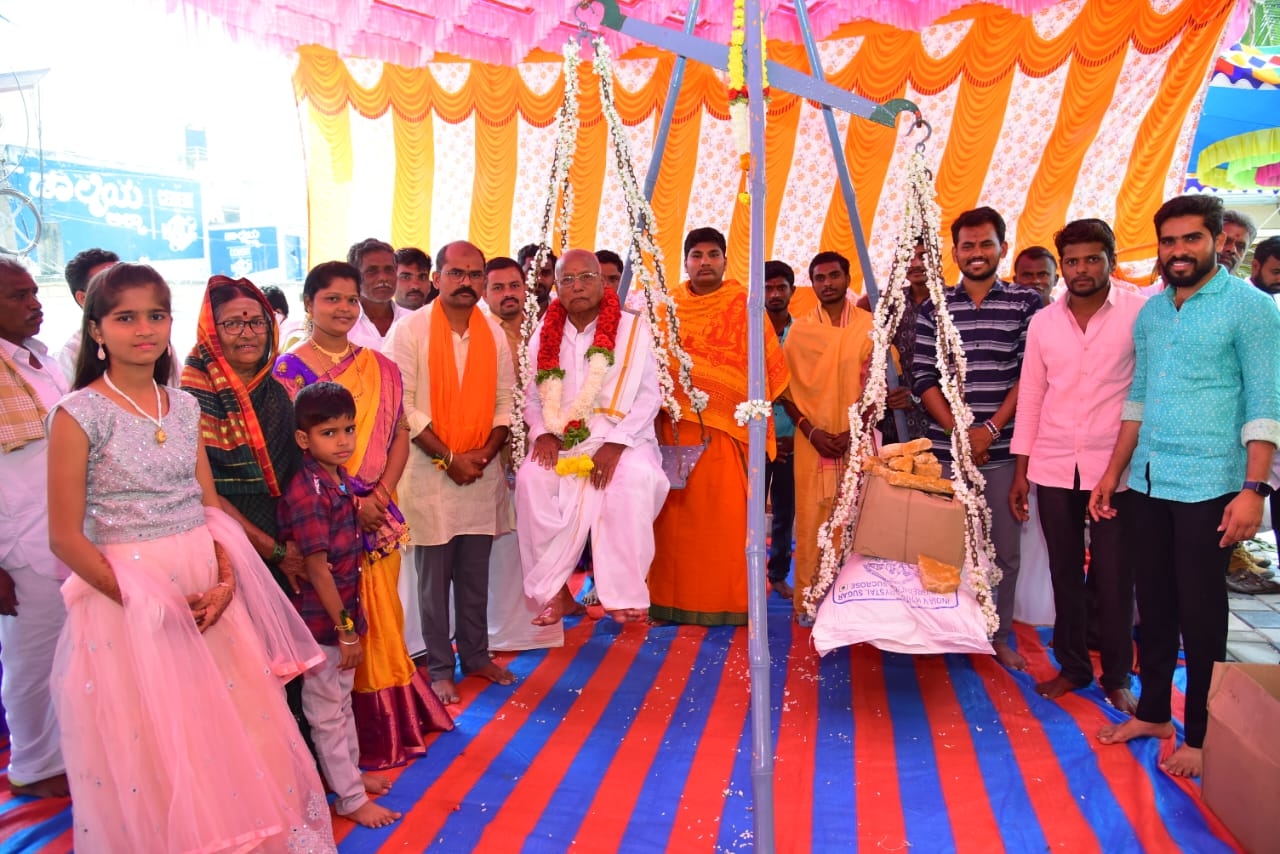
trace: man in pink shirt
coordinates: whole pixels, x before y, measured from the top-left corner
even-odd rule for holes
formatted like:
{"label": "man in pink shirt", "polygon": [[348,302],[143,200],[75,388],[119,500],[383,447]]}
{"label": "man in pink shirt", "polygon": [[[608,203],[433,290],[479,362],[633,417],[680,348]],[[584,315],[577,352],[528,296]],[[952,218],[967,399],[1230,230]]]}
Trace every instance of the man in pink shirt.
{"label": "man in pink shirt", "polygon": [[[1134,364],[1133,327],[1145,298],[1111,285],[1110,276],[1116,263],[1114,234],[1102,220],[1088,219],[1070,222],[1054,237],[1068,294],[1031,319],[1019,385],[1016,428],[1010,448],[1017,461],[1009,499],[1011,510],[1020,521],[1027,521],[1030,483],[1037,485],[1039,519],[1046,541],[1055,602],[1054,650],[1061,668],[1057,676],[1036,685],[1037,692],[1051,699],[1092,684],[1094,673],[1085,636],[1089,627],[1085,580],[1085,523],[1090,493],[1107,468],[1119,431],[1123,404],[1131,383]],[[1133,660],[1133,566],[1125,520],[1131,515],[1121,511],[1114,518],[1089,523],[1089,581],[1097,597],[1096,619],[1101,651],[1101,684],[1111,705],[1131,714],[1137,705],[1129,684]],[[1117,492],[1112,504],[1127,500],[1127,492]]]}

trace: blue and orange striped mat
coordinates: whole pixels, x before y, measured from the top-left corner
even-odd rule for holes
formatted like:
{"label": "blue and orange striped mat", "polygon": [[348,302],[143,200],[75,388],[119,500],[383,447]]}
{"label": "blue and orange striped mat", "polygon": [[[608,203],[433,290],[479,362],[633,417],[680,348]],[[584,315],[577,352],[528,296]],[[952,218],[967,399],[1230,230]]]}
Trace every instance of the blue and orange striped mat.
{"label": "blue and orange striped mat", "polygon": [[[1156,765],[1171,743],[1102,747],[1092,737],[1098,726],[1121,717],[1106,705],[1097,687],[1054,702],[1036,696],[1033,683],[1054,673],[1051,652],[1035,629],[1019,625],[1015,642],[1031,663],[1030,674],[1011,674],[986,657],[898,655],[858,646],[819,659],[809,646],[809,632],[790,621],[787,605],[771,596],[769,627],[773,734],[775,739],[774,816],[776,850],[783,852],[892,851],[944,852],[1239,851],[1230,835],[1200,801],[1198,783],[1170,779]],[[371,830],[335,822],[342,852],[737,851],[755,846],[751,777],[748,646],[746,629],[626,626],[583,618],[569,621],[564,648],[499,656],[520,678],[511,688],[464,679],[455,732],[438,735],[427,757],[390,773],[396,785],[381,803],[406,812],[392,828]],[[12,798],[0,793],[0,851],[49,854],[71,850],[69,803]]]}

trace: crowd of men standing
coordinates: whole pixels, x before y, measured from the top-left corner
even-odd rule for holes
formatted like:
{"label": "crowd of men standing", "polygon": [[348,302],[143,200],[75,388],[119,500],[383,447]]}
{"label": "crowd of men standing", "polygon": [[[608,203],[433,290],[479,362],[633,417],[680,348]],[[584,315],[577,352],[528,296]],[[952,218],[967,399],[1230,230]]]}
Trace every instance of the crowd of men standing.
{"label": "crowd of men standing", "polygon": [[[769,490],[773,514],[767,581],[804,622],[803,596],[818,568],[818,528],[829,513],[850,454],[849,411],[861,398],[872,347],[872,314],[851,298],[850,262],[836,252],[819,252],[806,270],[817,305],[793,318],[794,271],[777,260],[765,265],[766,314],[750,317],[743,283],[726,278],[727,241],[716,229],[698,228],[683,241],[685,279],[674,291],[694,385],[709,397],[700,417],[678,382],[672,393],[684,411],[677,422],[664,411],[660,364],[644,317],[617,298],[624,263],[614,252],[573,249],[556,258],[527,245],[513,258],[489,258],[467,241],[448,243],[435,256],[371,239],[352,246],[347,262],[359,274],[359,312],[346,337],[351,347],[380,351],[400,370],[409,451],[395,490],[408,527],[412,570],[432,688],[442,703],[456,703],[458,672],[509,685],[516,677],[490,658],[490,567],[493,539],[516,531],[529,623],[546,627],[581,609],[566,585],[576,565],[593,564],[598,601],[615,621],[735,625],[746,623],[746,429],[734,416],[746,393],[746,327],[764,326],[767,393],[776,403],[769,430]],[[1255,535],[1276,477],[1272,464],[1280,429],[1280,238],[1254,247],[1250,284],[1231,275],[1252,241],[1251,226],[1209,195],[1169,200],[1154,217],[1160,279],[1147,295],[1117,279],[1115,234],[1101,219],[1074,220],[1056,233],[1054,251],[1034,246],[1017,255],[1012,282],[997,272],[1008,250],[1005,220],[990,207],[964,212],[950,225],[951,252],[961,278],[944,296],[967,358],[964,398],[974,416],[968,442],[984,481],[998,566],[996,656],[1009,669],[1027,668],[1010,635],[1020,567],[1020,526],[1038,522],[1045,538],[1056,609],[1054,649],[1061,671],[1036,687],[1052,698],[1092,684],[1091,643],[1101,650],[1101,683],[1110,703],[1134,717],[1098,733],[1103,743],[1171,736],[1170,687],[1181,642],[1187,661],[1186,742],[1163,765],[1173,775],[1198,775],[1211,667],[1225,656],[1228,590],[1271,592],[1278,587],[1239,544]],[[62,605],[57,589],[66,574],[49,553],[44,494],[45,437],[13,434],[14,412],[51,405],[67,390],[80,341],[73,337],[55,359],[37,339],[41,317],[34,280],[17,264],[0,265],[0,611],[3,698],[13,747],[9,783],[15,793],[57,796],[67,793],[47,681]],[[935,361],[938,306],[930,296],[921,245],[907,271],[906,313],[893,342],[903,381],[887,402],[905,415],[908,436],[898,436],[890,418],[880,425],[891,439],[927,437],[949,470],[954,420]],[[66,277],[79,302],[92,275],[120,259],[93,249],[69,263]],[[689,446],[694,462],[682,489],[668,489],[659,444]],[[516,393],[524,395],[529,455],[517,476],[508,450]],[[546,261],[533,275],[539,322],[531,341],[522,341],[526,280],[540,256]],[[311,334],[308,320],[279,311],[281,351]],[[1142,626],[1140,699],[1131,692],[1135,590]],[[537,376],[517,390],[520,347]]]}

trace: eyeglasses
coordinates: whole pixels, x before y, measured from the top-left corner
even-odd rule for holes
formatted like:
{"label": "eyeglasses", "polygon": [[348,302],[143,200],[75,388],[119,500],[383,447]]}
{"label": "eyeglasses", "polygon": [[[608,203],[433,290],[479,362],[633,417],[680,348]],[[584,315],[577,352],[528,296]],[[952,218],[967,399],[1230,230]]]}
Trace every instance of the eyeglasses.
{"label": "eyeglasses", "polygon": [[563,275],[558,279],[557,284],[561,287],[572,287],[575,282],[579,283],[584,286],[590,286],[600,278],[600,274],[593,272],[584,272],[576,275],[572,274],[567,274]]}
{"label": "eyeglasses", "polygon": [[260,317],[247,321],[240,319],[233,319],[224,321],[217,324],[220,327],[229,335],[240,335],[247,325],[254,334],[259,334],[265,331],[268,326],[268,321]]}
{"label": "eyeglasses", "polygon": [[465,280],[475,284],[480,284],[484,282],[486,273],[482,270],[463,270],[459,268],[449,268],[440,272],[454,283],[460,283]]}

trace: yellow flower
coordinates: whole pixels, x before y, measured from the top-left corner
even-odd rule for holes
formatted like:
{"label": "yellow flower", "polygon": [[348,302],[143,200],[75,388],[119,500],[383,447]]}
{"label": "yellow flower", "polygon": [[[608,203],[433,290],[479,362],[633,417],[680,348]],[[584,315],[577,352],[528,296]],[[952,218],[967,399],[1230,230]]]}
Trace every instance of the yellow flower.
{"label": "yellow flower", "polygon": [[558,460],[555,467],[556,473],[561,476],[575,476],[583,478],[588,477],[594,468],[594,462],[590,456],[583,454],[569,457],[563,457]]}

